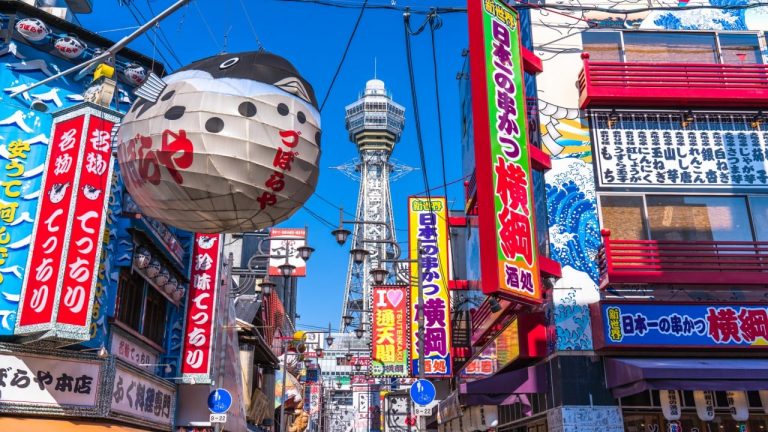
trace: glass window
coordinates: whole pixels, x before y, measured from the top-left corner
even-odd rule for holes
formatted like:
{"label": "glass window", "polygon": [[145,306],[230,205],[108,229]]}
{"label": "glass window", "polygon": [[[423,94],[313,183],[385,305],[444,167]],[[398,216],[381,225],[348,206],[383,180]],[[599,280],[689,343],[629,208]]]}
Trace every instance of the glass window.
{"label": "glass window", "polygon": [[745,199],[740,197],[690,196],[662,196],[648,195],[646,198],[648,217],[652,239],[657,240],[686,241],[749,241],[753,240]]}
{"label": "glass window", "polygon": [[602,227],[611,230],[611,237],[615,239],[632,240],[647,240],[647,228],[643,211],[643,196],[602,195],[600,199],[602,218]]}
{"label": "glass window", "polygon": [[768,241],[768,196],[763,196],[761,197],[750,197],[749,199],[756,240],[759,241]]}
{"label": "glass window", "polygon": [[718,34],[722,56],[722,62],[725,64],[762,64],[762,58],[757,35],[753,34]]}
{"label": "glass window", "polygon": [[624,32],[624,48],[627,62],[689,63],[717,63],[717,57],[714,33],[690,33],[682,32],[678,33],[660,32]]}
{"label": "glass window", "polygon": [[166,299],[156,290],[149,287],[147,294],[142,334],[159,345],[162,345],[164,337],[166,316]]}
{"label": "glass window", "polygon": [[121,274],[119,286],[119,294],[116,314],[116,318],[120,321],[136,331],[140,330],[143,299],[144,295],[144,279],[136,272],[132,272],[128,269],[124,269]]}
{"label": "glass window", "polygon": [[582,33],[582,39],[583,51],[589,53],[590,57],[590,61],[618,62],[622,61],[621,52],[621,33],[614,31],[589,31]]}

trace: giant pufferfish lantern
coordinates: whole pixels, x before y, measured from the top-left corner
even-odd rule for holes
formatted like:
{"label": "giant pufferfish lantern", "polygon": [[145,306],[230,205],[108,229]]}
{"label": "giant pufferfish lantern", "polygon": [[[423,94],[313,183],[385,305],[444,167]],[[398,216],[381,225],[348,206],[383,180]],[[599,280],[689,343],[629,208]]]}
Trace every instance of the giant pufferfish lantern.
{"label": "giant pufferfish lantern", "polygon": [[283,58],[269,53],[246,52],[235,54],[222,54],[197,61],[162,79],[152,75],[136,92],[139,97],[124,118],[117,134],[119,163],[127,189],[144,214],[172,226],[190,231],[207,233],[252,231],[274,225],[286,219],[299,209],[314,191],[317,182],[320,151],[320,117],[313,89],[298,73],[292,64]]}

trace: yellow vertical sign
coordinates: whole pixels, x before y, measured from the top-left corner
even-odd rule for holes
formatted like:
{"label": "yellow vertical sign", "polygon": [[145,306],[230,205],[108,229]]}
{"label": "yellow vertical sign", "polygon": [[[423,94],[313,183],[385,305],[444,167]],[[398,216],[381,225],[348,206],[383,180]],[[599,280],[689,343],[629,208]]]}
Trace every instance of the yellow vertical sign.
{"label": "yellow vertical sign", "polygon": [[[446,199],[442,197],[409,197],[409,255],[411,260],[420,259],[421,274],[419,276],[417,263],[411,263],[411,369],[413,377],[418,375],[419,343],[419,295],[417,281],[421,277],[423,291],[424,315],[424,348],[425,354],[424,375],[428,377],[450,376],[452,372],[451,341],[450,306],[448,283],[450,276],[450,268],[448,242],[448,215]],[[419,256],[417,249],[420,241],[422,252]]]}

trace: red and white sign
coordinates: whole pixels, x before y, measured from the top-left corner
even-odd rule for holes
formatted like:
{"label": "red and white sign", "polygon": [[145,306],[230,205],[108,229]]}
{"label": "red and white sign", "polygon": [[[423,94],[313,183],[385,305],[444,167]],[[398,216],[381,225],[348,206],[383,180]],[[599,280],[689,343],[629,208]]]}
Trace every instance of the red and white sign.
{"label": "red and white sign", "polygon": [[112,165],[112,149],[111,131],[115,123],[92,116],[87,127],[87,134],[83,144],[83,155],[80,163],[78,187],[73,192],[75,196],[70,234],[69,249],[64,267],[64,274],[57,323],[78,326],[86,326],[90,313],[90,306],[97,277],[98,261],[102,244],[101,240],[105,222],[107,199],[111,183]]}
{"label": "red and white sign", "polygon": [[184,343],[184,349],[182,355],[182,381],[186,383],[205,383],[210,382],[212,340],[221,250],[221,236],[214,234],[203,234],[197,233],[195,237],[188,299]]}
{"label": "red and white sign", "polygon": [[306,230],[293,228],[273,228],[270,232],[270,256],[268,272],[269,276],[283,276],[278,267],[286,263],[286,254],[288,257],[287,263],[295,266],[295,270],[292,276],[297,277],[302,277],[306,276],[306,263],[299,255],[298,248],[306,245]]}
{"label": "red and white sign", "polygon": [[86,115],[82,115],[59,122],[54,122],[46,169],[42,181],[40,202],[35,220],[39,221],[34,232],[34,239],[30,247],[30,255],[25,276],[18,316],[17,334],[26,327],[54,323],[54,305],[63,256],[66,252],[65,239],[71,217],[71,203],[76,175],[80,144],[85,126]]}
{"label": "red and white sign", "polygon": [[27,334],[55,330],[46,337],[81,341],[89,339],[90,313],[97,277],[98,260],[103,242],[101,242],[112,175],[111,146],[111,129],[119,120],[119,114],[89,105],[83,105],[57,115],[54,119],[52,137],[41,187],[41,194],[21,296],[15,334]]}

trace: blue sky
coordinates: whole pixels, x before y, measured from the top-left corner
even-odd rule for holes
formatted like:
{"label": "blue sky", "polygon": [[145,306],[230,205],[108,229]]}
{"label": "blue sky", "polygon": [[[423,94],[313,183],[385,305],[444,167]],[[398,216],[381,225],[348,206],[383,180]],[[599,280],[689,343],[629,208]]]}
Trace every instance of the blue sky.
{"label": "blue sky", "polygon": [[[286,57],[314,87],[320,101],[327,91],[359,12],[358,8],[351,9],[273,0],[193,0],[192,4],[181,9],[162,23],[162,28],[176,56],[184,64],[221,52],[226,42],[226,52],[254,51],[259,47],[243,11],[243,4],[247,9],[256,34],[266,50]],[[359,185],[331,167],[349,162],[357,153],[344,128],[344,106],[357,99],[367,80],[373,78],[375,58],[378,78],[384,80],[395,100],[406,108],[406,125],[402,138],[392,156],[403,164],[420,167],[406,57],[402,11],[367,9],[349,52],[322,114],[323,137],[320,180],[317,189],[318,195],[354,214]],[[299,324],[337,326],[341,312],[349,246],[339,247],[324,224],[301,210],[281,227],[310,227],[309,243],[318,250],[308,263],[308,276],[300,281],[298,306]],[[459,92],[456,77],[463,63],[462,51],[467,45],[467,19],[464,13],[441,14],[443,25],[435,33],[446,161],[446,176],[449,182],[461,178]],[[443,184],[442,179],[430,34],[428,29],[412,38],[414,65],[430,187]],[[117,0],[95,0],[93,14],[78,16],[84,26],[113,40],[127,35],[131,30],[109,31],[137,25],[128,8],[118,5]],[[415,171],[392,185],[392,196],[399,242],[407,241],[406,196],[425,191],[421,171]],[[370,0],[368,5],[385,5],[410,6],[421,11],[433,6],[446,7],[464,7],[466,2],[459,0]],[[132,43],[130,47],[150,56],[161,52],[169,61],[166,66],[175,69],[180,66],[155,36],[150,33]],[[335,224],[338,219],[338,210],[315,195],[307,204],[309,209]],[[150,9],[158,12],[174,2],[167,0],[135,0],[133,4],[147,19],[151,14]],[[461,180],[448,188],[452,208],[462,208],[463,186]],[[418,27],[424,20],[424,15],[412,15],[412,28]],[[344,4],[361,5],[363,0],[341,0]]]}

